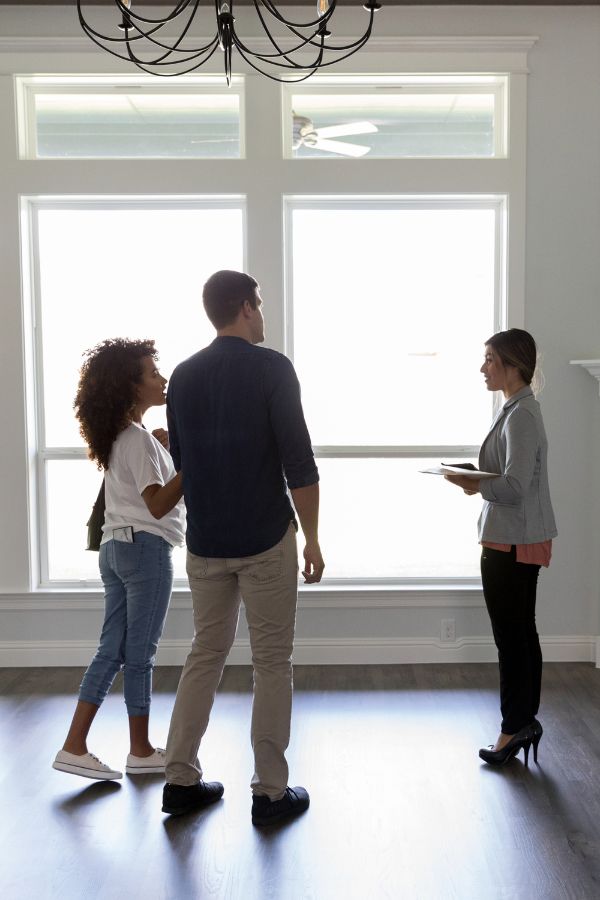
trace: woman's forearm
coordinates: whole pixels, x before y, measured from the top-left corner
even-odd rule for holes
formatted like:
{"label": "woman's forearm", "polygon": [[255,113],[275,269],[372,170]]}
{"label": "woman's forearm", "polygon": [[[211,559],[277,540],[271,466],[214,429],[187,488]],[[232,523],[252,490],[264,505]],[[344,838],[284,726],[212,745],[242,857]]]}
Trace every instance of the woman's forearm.
{"label": "woman's forearm", "polygon": [[162,486],[156,484],[148,486],[141,495],[153,517],[159,519],[171,511],[183,496],[182,472],[180,472],[166,484]]}

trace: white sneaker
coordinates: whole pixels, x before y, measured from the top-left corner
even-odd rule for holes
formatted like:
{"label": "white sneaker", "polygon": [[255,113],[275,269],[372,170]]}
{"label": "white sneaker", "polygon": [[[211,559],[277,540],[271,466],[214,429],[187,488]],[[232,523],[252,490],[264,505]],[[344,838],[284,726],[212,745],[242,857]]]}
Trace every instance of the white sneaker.
{"label": "white sneaker", "polygon": [[127,759],[125,773],[132,775],[141,774],[164,773],[166,762],[166,750],[161,748],[156,748],[151,756],[145,757],[139,757],[129,753]]}
{"label": "white sneaker", "polygon": [[95,755],[88,753],[81,755],[75,755],[61,749],[57,754],[52,766],[57,770],[93,779],[109,780],[114,779],[119,779],[123,777],[122,772],[112,769],[100,761]]}

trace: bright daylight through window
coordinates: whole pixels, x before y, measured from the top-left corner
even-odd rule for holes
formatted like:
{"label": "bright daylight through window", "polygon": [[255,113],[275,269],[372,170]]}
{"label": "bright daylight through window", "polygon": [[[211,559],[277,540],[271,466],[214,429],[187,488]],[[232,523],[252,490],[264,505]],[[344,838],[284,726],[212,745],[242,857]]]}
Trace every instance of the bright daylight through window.
{"label": "bright daylight through window", "polygon": [[[98,555],[85,551],[85,524],[102,476],[88,460],[72,409],[83,351],[108,337],[154,337],[160,356],[159,367],[167,377],[177,363],[212,340],[214,333],[201,308],[200,286],[215,269],[226,267],[244,268],[243,239],[243,206],[240,200],[206,202],[138,204],[138,209],[122,203],[53,204],[34,207],[40,275],[36,299],[38,328],[38,432],[41,443],[39,476],[48,547],[43,581],[97,580]],[[144,420],[150,428],[166,425],[164,408],[150,410]],[[176,576],[185,577],[183,551],[175,551]]]}
{"label": "bright daylight through window", "polygon": [[[496,257],[503,215],[503,201],[402,201],[289,201],[292,316],[291,343],[323,481],[321,538],[328,551],[328,576],[356,579],[477,576],[477,545],[472,539],[476,509],[439,479],[418,471],[445,458],[471,454],[491,420],[491,400],[477,377],[483,351],[482,341],[493,332],[500,293]],[[315,248],[326,248],[327,254],[315,253]]]}

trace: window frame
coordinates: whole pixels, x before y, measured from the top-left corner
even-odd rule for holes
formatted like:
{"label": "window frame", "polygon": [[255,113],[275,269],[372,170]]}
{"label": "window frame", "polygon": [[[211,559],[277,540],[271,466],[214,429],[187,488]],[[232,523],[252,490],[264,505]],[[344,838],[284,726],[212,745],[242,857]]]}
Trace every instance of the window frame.
{"label": "window frame", "polygon": [[[120,188],[132,196],[154,197],[157,184],[164,192],[161,198],[233,193],[246,195],[250,230],[246,235],[247,268],[259,277],[264,298],[269,347],[285,351],[285,304],[279,301],[285,286],[285,263],[277,248],[284,244],[284,198],[288,195],[383,194],[391,182],[399,193],[434,191],[451,195],[499,193],[508,196],[506,244],[508,259],[506,324],[510,327],[524,327],[525,272],[527,55],[538,39],[518,36],[507,38],[430,38],[396,37],[374,39],[362,56],[364,68],[378,78],[399,71],[461,77],[461,73],[507,73],[507,154],[505,158],[438,158],[372,159],[369,166],[348,166],[342,159],[319,159],[306,165],[283,158],[282,87],[246,72],[244,102],[254,127],[246,134],[246,158],[238,160],[190,161],[179,167],[164,159],[147,159],[142,166],[105,158],[91,166],[68,158],[68,165],[56,165],[57,159],[41,159],[34,166],[18,157],[16,120],[10,127],[15,165],[4,176],[18,209],[22,199],[117,194]],[[15,437],[15,453],[26,455],[27,480],[22,490],[23,512],[16,521],[12,556],[5,559],[5,582],[27,585],[27,591],[54,596],[55,582],[49,590],[39,582],[39,564],[34,379],[31,373],[29,283],[34,276],[27,258],[28,226],[21,204],[21,222],[8,237],[15,250],[15,264],[8,277],[20,282],[22,327],[24,336],[24,438]],[[390,606],[414,605],[415,599],[438,603],[442,587],[427,576],[413,581],[413,594],[404,586],[376,585],[371,593],[364,588],[325,586],[320,593],[313,587],[307,590],[321,605]],[[86,64],[64,49],[64,40],[53,39],[52,53],[40,56],[35,40],[29,48],[37,52],[26,56],[20,43],[14,47],[20,59],[10,71],[14,91],[7,102],[16,110],[15,83],[18,72],[33,80],[37,71],[60,72],[59,78],[97,78],[98,59]],[[457,585],[449,585],[447,606],[459,595]],[[345,78],[356,79],[349,63],[339,68]],[[76,580],[65,585],[71,592],[79,586]],[[81,592],[98,589],[89,583]],[[477,586],[466,585],[468,596]],[[19,272],[19,239],[22,252]]]}
{"label": "window frame", "polygon": [[[27,280],[29,302],[25,302],[25,332],[29,335],[26,360],[31,392],[29,399],[35,410],[30,422],[30,496],[32,511],[30,526],[32,545],[37,547],[37,564],[32,574],[39,589],[97,588],[101,582],[99,577],[91,579],[50,579],[47,463],[53,461],[88,460],[86,447],[48,446],[46,439],[44,398],[44,367],[41,283],[38,248],[39,244],[38,213],[43,210],[160,209],[240,209],[242,216],[242,243],[245,267],[247,258],[247,212],[246,197],[239,195],[206,195],[194,197],[161,197],[92,196],[86,197],[22,197],[21,214],[23,225],[24,270],[29,269],[30,276]],[[181,576],[174,579],[174,587],[187,588],[187,580]],[[82,541],[85,537],[85,523],[82,521]],[[90,499],[90,513],[95,498]]]}
{"label": "window frame", "polygon": [[[447,208],[454,209],[485,209],[494,211],[495,223],[494,306],[493,314],[494,332],[507,328],[506,268],[507,264],[507,196],[498,194],[485,196],[456,196],[406,195],[369,197],[364,195],[328,197],[284,196],[285,272],[285,354],[294,361],[294,331],[293,260],[291,249],[293,242],[293,214],[295,210],[310,209],[419,209]],[[341,444],[337,445],[312,445],[316,459],[357,459],[438,458],[456,459],[479,456],[479,445],[455,444],[406,445],[360,444]],[[475,576],[411,577],[329,577],[326,572],[322,582],[326,586],[346,588],[350,585],[382,587],[415,585],[415,581],[435,585],[477,585],[481,579]],[[491,405],[493,415],[500,406],[500,398],[494,394]]]}

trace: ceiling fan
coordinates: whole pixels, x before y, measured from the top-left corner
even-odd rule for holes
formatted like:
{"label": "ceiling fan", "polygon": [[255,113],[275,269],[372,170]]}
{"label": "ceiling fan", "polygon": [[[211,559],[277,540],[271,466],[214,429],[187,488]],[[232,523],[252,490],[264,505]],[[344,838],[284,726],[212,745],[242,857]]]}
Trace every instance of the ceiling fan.
{"label": "ceiling fan", "polygon": [[[377,126],[368,121],[357,121],[344,124],[316,128],[310,118],[293,113],[293,126],[292,147],[294,151],[303,146],[311,150],[330,152],[344,156],[357,158],[365,155],[372,149],[368,146],[334,140],[339,137],[350,136],[379,132]],[[190,140],[189,144],[230,143],[239,139],[223,137],[224,138],[203,138]]]}
{"label": "ceiling fan", "polygon": [[311,118],[293,113],[293,130],[292,147],[295,151],[301,146],[319,151],[324,151],[350,157],[361,157],[369,152],[371,148],[367,146],[334,140],[336,138],[377,132],[378,128],[373,123],[366,121],[351,122],[346,124],[315,128]]}

